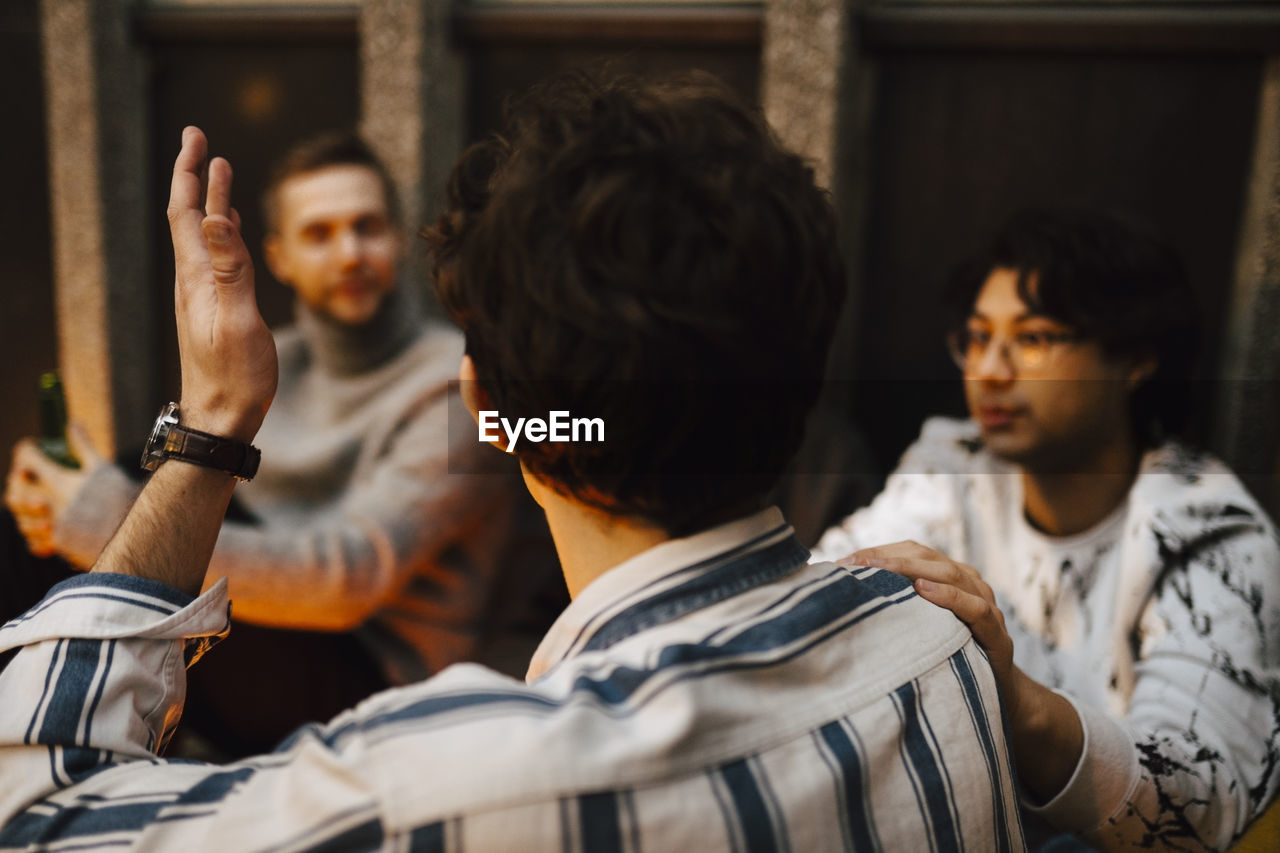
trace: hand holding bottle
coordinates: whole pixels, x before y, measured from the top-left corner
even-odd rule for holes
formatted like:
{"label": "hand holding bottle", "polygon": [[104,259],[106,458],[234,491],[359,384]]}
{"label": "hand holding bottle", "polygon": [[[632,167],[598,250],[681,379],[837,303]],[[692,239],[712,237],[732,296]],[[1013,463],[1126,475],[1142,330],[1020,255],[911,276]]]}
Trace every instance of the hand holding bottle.
{"label": "hand holding bottle", "polygon": [[28,545],[29,550],[36,556],[49,556],[58,553],[56,541],[57,523],[92,471],[105,461],[92,444],[86,431],[79,424],[71,424],[66,433],[69,454],[79,461],[80,467],[73,468],[53,459],[36,438],[24,438],[15,445],[12,462],[6,484],[4,499]]}

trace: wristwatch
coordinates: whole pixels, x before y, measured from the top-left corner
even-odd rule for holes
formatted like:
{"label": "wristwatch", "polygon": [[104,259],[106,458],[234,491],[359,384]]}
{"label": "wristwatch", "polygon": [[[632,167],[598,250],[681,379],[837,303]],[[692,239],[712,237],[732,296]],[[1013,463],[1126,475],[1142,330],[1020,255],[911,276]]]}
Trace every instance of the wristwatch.
{"label": "wristwatch", "polygon": [[260,450],[246,442],[213,435],[179,425],[179,408],[177,403],[170,402],[161,410],[142,454],[141,466],[148,471],[155,471],[166,459],[175,459],[224,471],[240,481],[247,482],[256,474],[261,456]]}

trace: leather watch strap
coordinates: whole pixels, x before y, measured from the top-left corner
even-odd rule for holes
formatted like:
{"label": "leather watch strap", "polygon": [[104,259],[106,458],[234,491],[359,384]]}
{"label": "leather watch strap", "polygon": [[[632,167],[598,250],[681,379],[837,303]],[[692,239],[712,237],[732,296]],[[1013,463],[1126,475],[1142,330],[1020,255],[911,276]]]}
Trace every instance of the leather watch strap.
{"label": "leather watch strap", "polygon": [[228,472],[241,481],[250,480],[256,474],[261,456],[260,450],[247,443],[223,438],[174,424],[170,429],[165,441],[163,453],[167,458],[175,458]]}

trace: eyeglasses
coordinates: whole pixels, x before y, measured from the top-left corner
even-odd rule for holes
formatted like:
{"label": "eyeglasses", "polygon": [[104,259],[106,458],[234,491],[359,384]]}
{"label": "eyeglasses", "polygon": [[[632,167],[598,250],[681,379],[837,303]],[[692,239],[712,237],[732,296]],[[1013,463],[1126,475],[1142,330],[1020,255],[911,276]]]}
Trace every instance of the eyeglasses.
{"label": "eyeglasses", "polygon": [[[1065,346],[1080,342],[1083,338],[1075,332],[1027,331],[1017,333],[1001,341],[999,355],[1010,363],[1017,372],[1033,372],[1045,369],[1052,363]],[[966,328],[950,333],[947,341],[950,354],[957,367],[964,371],[983,359],[993,343],[993,336],[990,332]]]}

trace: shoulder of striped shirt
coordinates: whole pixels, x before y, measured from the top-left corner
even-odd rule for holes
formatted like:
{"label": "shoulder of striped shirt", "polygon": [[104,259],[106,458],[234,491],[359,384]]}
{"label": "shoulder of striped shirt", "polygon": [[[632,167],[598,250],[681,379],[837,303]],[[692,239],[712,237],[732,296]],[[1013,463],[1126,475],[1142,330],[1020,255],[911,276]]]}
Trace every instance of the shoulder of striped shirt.
{"label": "shoulder of striped shirt", "polygon": [[[854,572],[819,563],[805,569],[806,580],[718,645],[682,644],[653,646],[647,667],[614,660],[607,652],[569,661],[574,676],[559,693],[544,685],[526,686],[473,665],[454,667],[429,682],[381,693],[326,726],[301,729],[276,752],[234,768],[209,767],[204,775],[187,765],[173,777],[199,780],[201,791],[236,787],[255,776],[307,767],[317,746],[347,754],[382,793],[410,783],[436,816],[482,810],[528,799],[534,790],[547,797],[579,793],[596,785],[627,787],[704,770],[815,732],[833,720],[846,719],[878,702],[903,703],[903,689],[918,697],[917,680],[936,676],[955,679],[957,655],[970,673],[976,656],[969,633],[957,621],[918,598],[898,577],[868,569]],[[153,777],[135,766],[120,773],[91,771],[78,793],[127,801],[138,784],[154,786]],[[50,819],[78,794],[75,786],[27,814],[31,820]],[[777,690],[778,666],[796,666],[814,673]],[[688,722],[670,728],[672,707],[692,708]],[[546,758],[558,751],[557,774],[549,789]],[[428,782],[416,757],[440,762]],[[911,656],[897,654],[903,637],[911,637]],[[833,670],[848,676],[840,686],[825,680]],[[432,815],[420,813],[416,823],[427,824]]]}

